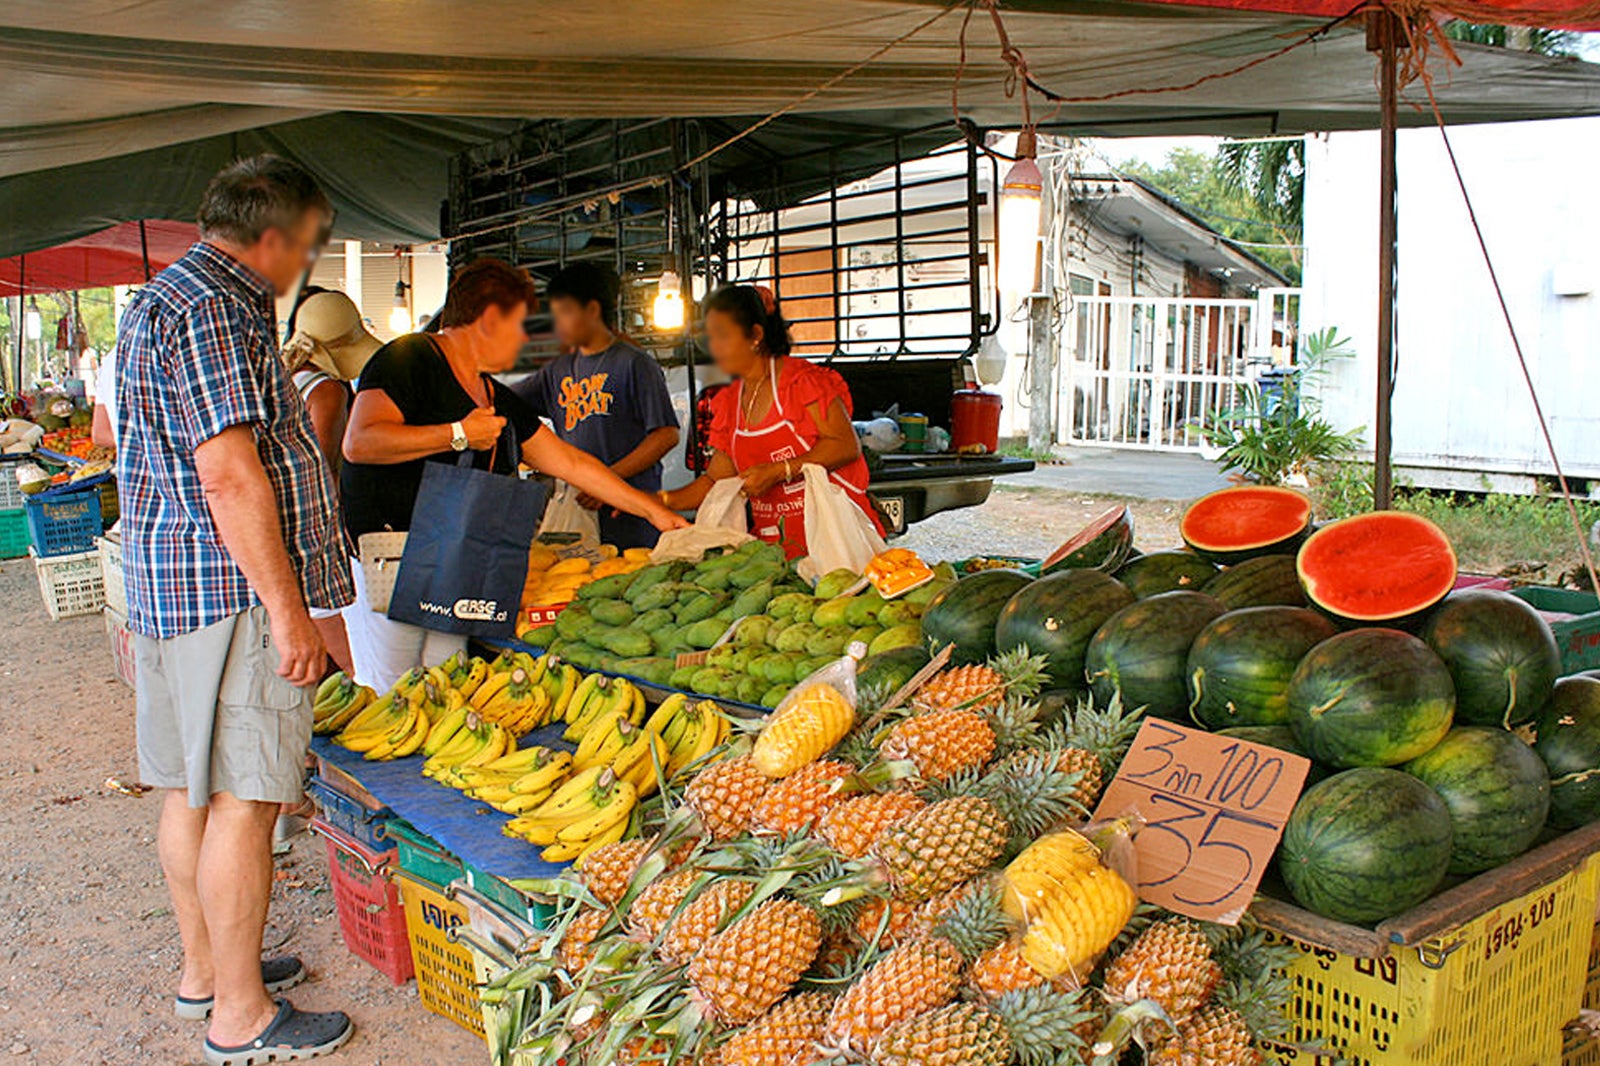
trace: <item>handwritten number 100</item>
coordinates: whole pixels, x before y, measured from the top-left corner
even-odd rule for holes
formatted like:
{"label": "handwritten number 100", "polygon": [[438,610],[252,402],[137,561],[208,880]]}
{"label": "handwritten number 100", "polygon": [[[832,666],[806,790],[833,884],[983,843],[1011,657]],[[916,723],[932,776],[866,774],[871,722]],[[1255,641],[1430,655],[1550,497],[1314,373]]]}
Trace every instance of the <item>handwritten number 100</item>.
{"label": "handwritten number 100", "polygon": [[1272,756],[1262,759],[1252,747],[1241,750],[1239,743],[1231,743],[1220,750],[1225,757],[1222,769],[1205,795],[1206,799],[1224,803],[1234,803],[1243,810],[1253,810],[1269,796],[1281,777],[1284,767],[1283,758]]}

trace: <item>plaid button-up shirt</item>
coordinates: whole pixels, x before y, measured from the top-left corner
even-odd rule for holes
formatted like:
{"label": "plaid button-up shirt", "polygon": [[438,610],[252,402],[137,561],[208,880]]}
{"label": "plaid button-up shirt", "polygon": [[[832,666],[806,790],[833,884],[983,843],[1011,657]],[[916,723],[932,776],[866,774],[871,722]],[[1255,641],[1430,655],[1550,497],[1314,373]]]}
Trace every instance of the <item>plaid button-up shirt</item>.
{"label": "plaid button-up shirt", "polygon": [[354,599],[349,556],[332,479],[318,447],[310,418],[277,353],[273,288],[261,276],[215,247],[200,242],[138,292],[122,317],[117,346],[118,473],[124,564],[131,626],[146,635],[163,639],[196,630],[248,609],[259,601],[219,538],[194,463],[194,449],[232,426],[251,425],[265,472],[276,495],[282,537],[310,607],[338,608]]}

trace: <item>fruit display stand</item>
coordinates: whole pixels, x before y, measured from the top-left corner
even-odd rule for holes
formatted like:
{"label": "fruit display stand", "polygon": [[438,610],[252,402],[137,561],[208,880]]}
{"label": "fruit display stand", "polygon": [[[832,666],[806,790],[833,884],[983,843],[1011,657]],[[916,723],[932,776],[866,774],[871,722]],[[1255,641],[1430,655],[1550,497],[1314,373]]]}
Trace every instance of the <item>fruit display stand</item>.
{"label": "fruit display stand", "polygon": [[[1526,1066],[1560,1061],[1564,1027],[1578,1015],[1591,981],[1593,931],[1600,886],[1600,824],[1592,824],[1549,841],[1501,867],[1454,885],[1413,909],[1369,929],[1329,920],[1277,899],[1260,896],[1250,910],[1255,921],[1302,951],[1291,970],[1293,1039],[1296,1044],[1332,1046],[1353,1066],[1472,1066],[1490,1062]],[[1287,1044],[1273,1048],[1287,1064],[1322,1061],[1303,1049]]]}

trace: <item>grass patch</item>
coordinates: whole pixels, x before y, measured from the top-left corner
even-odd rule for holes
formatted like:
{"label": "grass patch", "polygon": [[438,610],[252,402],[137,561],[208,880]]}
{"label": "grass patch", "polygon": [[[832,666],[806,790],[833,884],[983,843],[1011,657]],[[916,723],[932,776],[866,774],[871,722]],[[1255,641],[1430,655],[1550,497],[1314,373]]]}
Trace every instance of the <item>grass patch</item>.
{"label": "grass patch", "polygon": [[999,449],[999,454],[1005,457],[1031,460],[1037,463],[1051,463],[1059,461],[1059,457],[1053,450],[1047,449],[1040,450],[1032,448],[1022,439],[1012,439],[1002,440]]}

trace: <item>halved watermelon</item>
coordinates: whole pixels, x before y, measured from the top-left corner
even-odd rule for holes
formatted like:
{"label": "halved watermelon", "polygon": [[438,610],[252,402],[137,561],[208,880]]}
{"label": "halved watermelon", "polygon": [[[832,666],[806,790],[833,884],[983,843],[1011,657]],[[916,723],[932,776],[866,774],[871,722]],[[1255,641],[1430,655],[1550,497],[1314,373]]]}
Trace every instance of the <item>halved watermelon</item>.
{"label": "halved watermelon", "polygon": [[1041,565],[1041,575],[1048,575],[1065,569],[1095,569],[1111,572],[1120,567],[1129,557],[1133,549],[1133,531],[1132,512],[1124,505],[1117,505],[1099,514],[1045,559]]}
{"label": "halved watermelon", "polygon": [[1218,563],[1228,564],[1263,555],[1292,553],[1310,529],[1312,513],[1311,501],[1298,491],[1278,486],[1250,485],[1218,490],[1197,500],[1186,509],[1180,521],[1179,534],[1192,549]]}
{"label": "halved watermelon", "polygon": [[1410,619],[1440,602],[1453,588],[1457,574],[1457,558],[1446,536],[1436,525],[1421,516],[1395,511],[1381,511],[1350,517],[1323,527],[1306,540],[1297,557],[1297,574],[1311,604],[1338,618],[1359,623],[1393,623]]}

